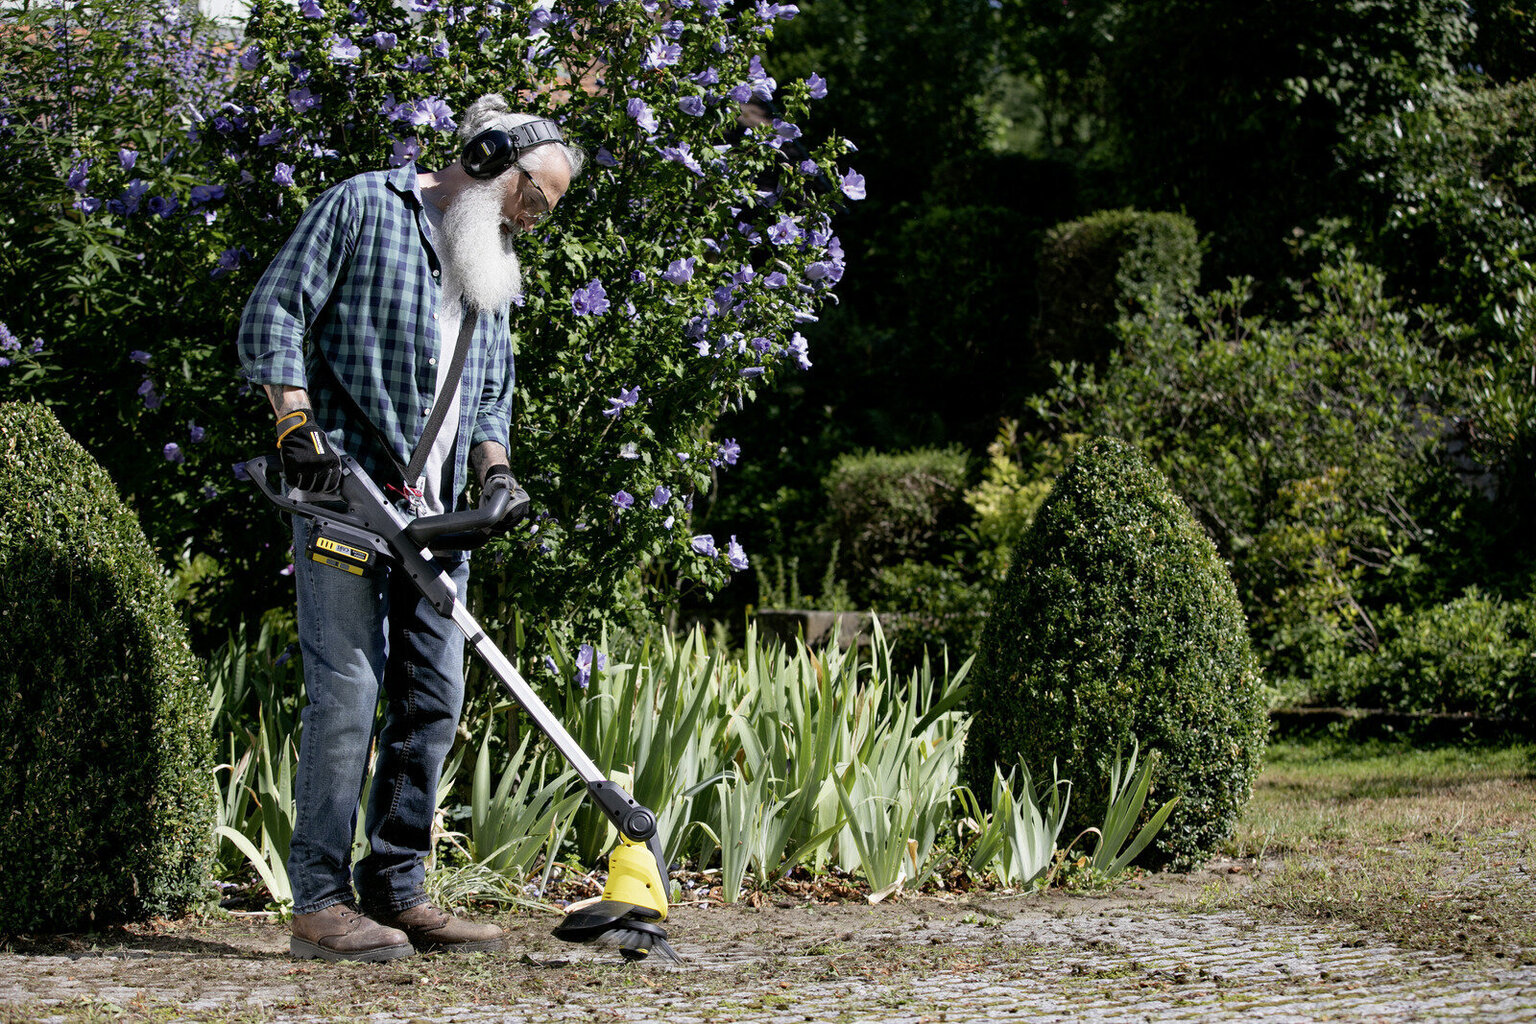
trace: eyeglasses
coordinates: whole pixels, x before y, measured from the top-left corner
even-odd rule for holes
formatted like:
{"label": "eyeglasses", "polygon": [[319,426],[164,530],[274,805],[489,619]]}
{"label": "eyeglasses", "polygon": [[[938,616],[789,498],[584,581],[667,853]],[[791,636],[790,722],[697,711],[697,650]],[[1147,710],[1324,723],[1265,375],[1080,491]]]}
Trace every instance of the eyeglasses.
{"label": "eyeglasses", "polygon": [[542,220],[551,213],[552,205],[547,195],[528,171],[523,171],[524,175],[533,186],[536,199],[525,190],[523,192],[524,200],[535,221]]}

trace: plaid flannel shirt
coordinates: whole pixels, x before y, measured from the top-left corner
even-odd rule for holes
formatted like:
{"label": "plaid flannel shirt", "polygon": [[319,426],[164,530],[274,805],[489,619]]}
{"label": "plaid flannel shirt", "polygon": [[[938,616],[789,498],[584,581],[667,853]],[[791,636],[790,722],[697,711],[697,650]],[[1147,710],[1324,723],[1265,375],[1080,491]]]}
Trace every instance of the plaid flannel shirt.
{"label": "plaid flannel shirt", "polygon": [[[244,308],[237,346],[245,375],[255,384],[307,388],[317,417],[334,444],[353,455],[380,485],[398,482],[399,472],[367,425],[359,423],[335,390],[336,379],[319,364],[317,349],[364,413],[390,443],[395,461],[407,463],[428,419],[434,401],[441,336],[436,316],[441,297],[441,267],[431,241],[415,167],[408,163],[397,170],[361,173],[328,189],[305,210],[295,230],[264,273]],[[509,448],[514,369],[507,310],[480,313],[460,385],[460,411],[454,461],[444,479],[443,507],[452,509],[466,486],[469,449],[490,440]]]}

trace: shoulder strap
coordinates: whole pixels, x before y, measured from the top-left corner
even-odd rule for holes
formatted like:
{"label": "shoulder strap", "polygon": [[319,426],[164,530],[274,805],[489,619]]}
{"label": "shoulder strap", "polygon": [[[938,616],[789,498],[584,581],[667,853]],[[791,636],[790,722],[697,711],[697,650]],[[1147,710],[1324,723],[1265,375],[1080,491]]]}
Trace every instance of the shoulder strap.
{"label": "shoulder strap", "polygon": [[412,455],[410,462],[404,471],[404,480],[408,486],[413,486],[424,467],[452,403],[451,398],[457,392],[467,358],[467,354],[478,321],[479,311],[475,305],[466,303],[463,310],[463,318],[448,376],[435,398],[432,412]]}

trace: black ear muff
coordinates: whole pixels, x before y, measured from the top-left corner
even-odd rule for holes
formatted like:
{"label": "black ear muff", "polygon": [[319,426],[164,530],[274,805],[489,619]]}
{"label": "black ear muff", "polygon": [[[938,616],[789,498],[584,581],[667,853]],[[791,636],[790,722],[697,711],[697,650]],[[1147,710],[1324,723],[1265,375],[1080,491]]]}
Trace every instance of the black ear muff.
{"label": "black ear muff", "polygon": [[465,144],[461,156],[461,165],[472,178],[487,179],[497,177],[517,160],[517,148],[508,132],[498,128],[493,128],[480,133]]}

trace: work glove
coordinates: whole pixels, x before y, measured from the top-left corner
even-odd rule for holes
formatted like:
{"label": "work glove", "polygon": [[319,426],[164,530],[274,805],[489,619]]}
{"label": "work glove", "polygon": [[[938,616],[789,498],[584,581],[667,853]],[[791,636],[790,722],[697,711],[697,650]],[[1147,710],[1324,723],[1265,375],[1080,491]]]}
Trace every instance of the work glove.
{"label": "work glove", "polygon": [[500,520],[489,529],[489,537],[503,536],[529,515],[531,508],[531,500],[528,494],[516,481],[507,465],[500,463],[487,470],[481,489],[488,494],[495,488],[506,487],[510,492],[508,504]]}
{"label": "work glove", "polygon": [[306,408],[287,413],[277,420],[277,442],[282,464],[283,475],[289,486],[306,491],[330,492],[338,488],[341,478],[341,460],[324,432],[314,421],[312,410]]}

